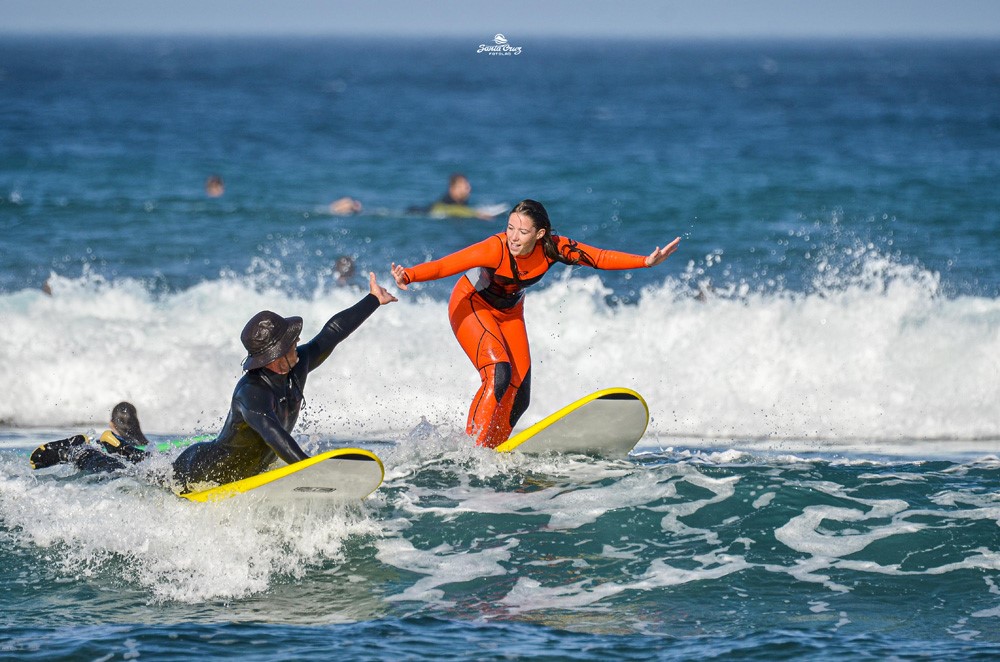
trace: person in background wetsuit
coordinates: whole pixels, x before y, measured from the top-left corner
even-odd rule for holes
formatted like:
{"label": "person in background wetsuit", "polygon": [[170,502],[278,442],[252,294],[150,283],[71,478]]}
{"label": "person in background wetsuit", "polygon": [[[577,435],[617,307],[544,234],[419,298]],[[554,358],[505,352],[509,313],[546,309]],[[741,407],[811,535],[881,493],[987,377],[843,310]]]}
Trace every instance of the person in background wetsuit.
{"label": "person in background wetsuit", "polygon": [[[300,317],[284,318],[271,311],[262,311],[253,316],[244,327],[240,340],[249,353],[243,363],[245,373],[235,387],[228,416],[217,439],[188,446],[173,462],[174,479],[184,493],[199,483],[228,483],[264,472],[277,457],[289,464],[309,458],[290,434],[298,418],[308,374],[326,360],[337,345],[354,331],[380,306],[398,300],[376,282],[375,274],[369,273],[370,293],[353,306],[331,317],[312,341],[298,346],[302,322]],[[104,433],[99,441],[105,452],[90,444],[83,434],[39,446],[30,458],[33,467],[39,469],[63,462],[88,471],[115,471],[146,457],[146,452],[136,446],[148,443],[139,426],[135,406],[121,402],[112,413],[112,430]]]}
{"label": "person in background wetsuit", "polygon": [[495,216],[470,206],[469,201],[472,189],[471,184],[467,177],[461,173],[453,173],[449,178],[448,190],[443,197],[433,203],[426,209],[426,213],[436,216],[467,218],[477,218],[483,220],[492,220]]}
{"label": "person in background wetsuit", "polygon": [[407,268],[393,263],[390,269],[398,287],[405,291],[411,283],[438,279],[465,272],[454,287],[449,304],[449,316],[456,338],[480,374],[482,383],[471,404],[466,431],[475,438],[478,445],[494,448],[507,439],[513,427],[527,408],[530,400],[530,355],[523,313],[523,290],[538,282],[555,262],[604,269],[619,270],[657,266],[677,249],[679,238],[645,256],[594,248],[554,234],[548,214],[541,203],[528,199],[517,204],[509,214],[506,231],[440,259]]}
{"label": "person in background wetsuit", "polygon": [[108,429],[101,435],[98,441],[99,446],[90,444],[86,436],[78,435],[44,444],[35,449],[29,459],[34,469],[41,469],[60,463],[72,463],[84,471],[104,472],[117,470],[125,467],[127,463],[134,463],[146,458],[145,446],[149,443],[142,431],[135,406],[128,402],[119,402],[112,410]]}

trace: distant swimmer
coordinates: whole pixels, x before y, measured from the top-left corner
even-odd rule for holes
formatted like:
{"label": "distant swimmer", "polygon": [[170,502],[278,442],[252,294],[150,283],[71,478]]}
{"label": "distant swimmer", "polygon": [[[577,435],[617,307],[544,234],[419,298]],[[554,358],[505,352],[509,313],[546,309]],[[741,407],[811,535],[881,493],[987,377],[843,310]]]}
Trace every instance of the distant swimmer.
{"label": "distant swimmer", "polygon": [[355,261],[351,256],[345,255],[340,255],[335,262],[334,271],[336,278],[335,283],[339,286],[346,286],[350,284],[356,273],[356,268]]}
{"label": "distant swimmer", "polygon": [[506,440],[515,424],[528,407],[530,396],[530,355],[523,313],[524,289],[538,282],[555,262],[612,270],[620,270],[658,266],[677,249],[680,237],[644,256],[591,247],[553,233],[547,212],[541,203],[527,199],[517,204],[509,214],[506,232],[495,234],[480,242],[440,259],[407,268],[393,263],[390,269],[398,287],[405,291],[410,283],[434,280],[462,273],[453,290],[449,304],[449,316],[456,338],[480,374],[481,385],[472,402],[467,421],[467,432],[475,438],[477,444],[493,448]]}
{"label": "distant swimmer", "polygon": [[330,203],[328,208],[331,215],[351,215],[359,213],[363,210],[363,206],[360,201],[351,197],[346,196],[338,199]]}
{"label": "distant swimmer", "polygon": [[437,201],[433,203],[425,210],[430,216],[437,216],[467,218],[478,218],[484,220],[492,220],[497,215],[470,206],[469,201],[472,189],[471,184],[466,176],[461,173],[454,173],[450,176],[447,192]]}
{"label": "distant swimmer", "polygon": [[[304,389],[309,373],[327,360],[333,350],[380,307],[397,299],[377,283],[374,274],[369,274],[370,293],[353,306],[332,316],[315,337],[305,344],[298,344],[303,320],[299,317],[283,317],[271,311],[260,311],[248,321],[240,336],[248,355],[242,364],[245,372],[235,387],[228,416],[215,440],[197,443],[186,448],[172,463],[175,482],[183,493],[206,483],[227,483],[256,475],[266,470],[278,458],[289,464],[309,458],[291,435],[304,401]],[[84,470],[111,471],[143,458],[145,451],[133,452],[136,440],[145,444],[133,406],[134,427],[120,428],[114,439],[121,443],[116,447],[110,438],[102,451],[88,444],[82,435],[44,445],[32,454],[33,467],[40,468],[62,462],[71,463]]]}
{"label": "distant swimmer", "polygon": [[224,183],[222,177],[216,174],[213,174],[208,177],[205,183],[205,191],[207,196],[213,198],[221,197],[224,193]]}

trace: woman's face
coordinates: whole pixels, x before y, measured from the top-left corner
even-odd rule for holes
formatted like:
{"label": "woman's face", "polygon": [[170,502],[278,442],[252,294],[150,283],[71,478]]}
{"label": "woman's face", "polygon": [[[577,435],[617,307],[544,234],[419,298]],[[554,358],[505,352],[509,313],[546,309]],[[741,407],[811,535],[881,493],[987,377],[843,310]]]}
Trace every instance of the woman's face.
{"label": "woman's face", "polygon": [[506,235],[508,247],[514,256],[525,256],[530,254],[533,250],[537,241],[545,235],[545,229],[536,229],[534,221],[528,216],[522,213],[513,213],[509,215]]}

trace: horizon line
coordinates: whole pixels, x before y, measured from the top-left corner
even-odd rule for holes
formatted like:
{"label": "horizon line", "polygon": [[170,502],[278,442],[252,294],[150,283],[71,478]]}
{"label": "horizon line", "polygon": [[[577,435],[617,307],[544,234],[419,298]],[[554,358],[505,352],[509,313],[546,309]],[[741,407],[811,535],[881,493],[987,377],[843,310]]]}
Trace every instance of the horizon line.
{"label": "horizon line", "polygon": [[[584,31],[574,34],[563,32],[529,32],[518,38],[532,39],[622,41],[627,40],[642,41],[665,40],[692,41],[745,41],[768,40],[796,41],[807,40],[842,41],[874,41],[955,40],[1000,41],[1000,34],[987,34],[972,32],[938,32],[916,33],[870,32],[839,34],[820,32],[789,33],[785,32],[739,34],[726,32],[670,33],[591,33]],[[200,38],[374,38],[413,41],[432,39],[490,39],[477,32],[462,33],[456,32],[415,34],[408,32],[380,31],[254,31],[166,30],[120,30],[102,31],[80,30],[8,30],[0,27],[0,37],[120,37],[133,38],[152,37],[175,38],[187,37]]]}

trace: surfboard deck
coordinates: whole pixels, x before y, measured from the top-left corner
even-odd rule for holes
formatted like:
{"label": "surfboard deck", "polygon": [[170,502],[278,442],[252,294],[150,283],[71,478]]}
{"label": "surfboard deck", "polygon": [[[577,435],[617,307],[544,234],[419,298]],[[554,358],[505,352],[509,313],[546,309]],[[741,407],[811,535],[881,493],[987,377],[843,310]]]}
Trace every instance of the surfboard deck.
{"label": "surfboard deck", "polygon": [[384,478],[384,466],[380,459],[369,451],[357,448],[342,448],[328,451],[293,464],[280,467],[248,478],[199,491],[179,494],[183,498],[198,502],[212,502],[251,492],[269,501],[318,500],[332,502],[358,501],[365,498],[378,488]]}
{"label": "surfboard deck", "polygon": [[[281,500],[301,500],[350,501],[364,499],[378,488],[384,477],[384,465],[373,452],[357,448],[339,448],[238,481],[178,495],[189,500],[199,502],[216,501],[252,491],[268,499]],[[90,444],[96,449],[102,448],[113,458],[112,447],[118,447],[120,443],[109,431],[105,431],[97,442],[93,442],[85,435],[77,435],[41,444],[28,456],[32,469],[43,469],[61,463],[64,452],[75,446]],[[182,439],[156,442],[134,448],[148,451],[165,452],[215,438],[210,434]]]}
{"label": "surfboard deck", "polygon": [[589,454],[603,456],[622,456],[631,451],[642,437],[648,425],[649,413],[645,400],[635,391],[625,388],[608,388],[590,394],[570,404],[524,430],[496,447],[497,452],[517,451],[527,453],[561,452]]}

